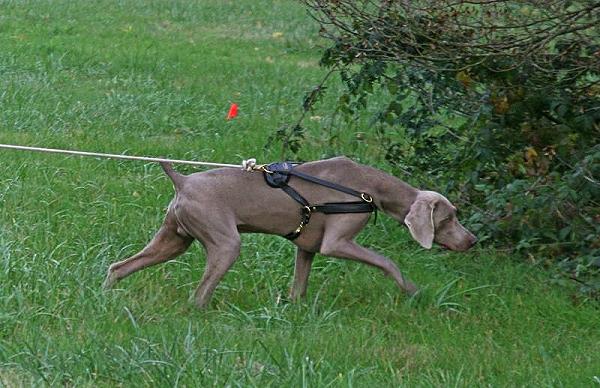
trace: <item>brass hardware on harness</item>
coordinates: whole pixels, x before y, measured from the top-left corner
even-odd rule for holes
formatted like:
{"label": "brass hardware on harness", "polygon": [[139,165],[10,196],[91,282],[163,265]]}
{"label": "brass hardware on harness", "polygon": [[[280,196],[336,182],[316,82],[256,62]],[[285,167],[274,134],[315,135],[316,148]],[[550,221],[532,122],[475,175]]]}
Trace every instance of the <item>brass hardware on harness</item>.
{"label": "brass hardware on harness", "polygon": [[294,232],[296,234],[300,234],[303,229],[308,223],[310,219],[312,211],[314,210],[314,207],[308,206],[308,205],[303,207],[303,216],[300,224]]}
{"label": "brass hardware on harness", "polygon": [[259,171],[264,172],[268,174],[273,174],[273,171],[271,171],[267,168],[267,164],[263,164],[261,165],[255,166],[252,171]]}
{"label": "brass hardware on harness", "polygon": [[368,194],[364,193],[361,193],[361,199],[368,203],[372,203],[373,202],[373,198]]}

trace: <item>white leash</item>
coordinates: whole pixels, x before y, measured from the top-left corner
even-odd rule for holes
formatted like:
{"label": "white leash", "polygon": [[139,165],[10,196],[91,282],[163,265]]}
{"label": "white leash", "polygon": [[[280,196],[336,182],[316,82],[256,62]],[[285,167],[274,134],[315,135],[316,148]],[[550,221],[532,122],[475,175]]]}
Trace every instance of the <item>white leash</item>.
{"label": "white leash", "polygon": [[54,153],[91,157],[95,157],[115,159],[144,161],[153,162],[168,162],[180,164],[184,164],[201,166],[222,167],[242,168],[247,171],[252,171],[259,168],[256,164],[256,159],[243,160],[241,164],[233,164],[217,163],[198,161],[192,161],[172,159],[138,156],[133,156],[114,154],[81,151],[58,149],[14,145],[0,144],[0,148],[18,150],[33,151],[37,152]]}

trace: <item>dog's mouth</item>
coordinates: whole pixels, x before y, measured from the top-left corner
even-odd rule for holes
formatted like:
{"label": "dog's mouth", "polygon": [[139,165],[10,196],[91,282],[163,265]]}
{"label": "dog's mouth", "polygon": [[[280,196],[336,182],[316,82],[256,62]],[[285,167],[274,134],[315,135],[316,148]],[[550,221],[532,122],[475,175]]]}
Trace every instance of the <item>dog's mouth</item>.
{"label": "dog's mouth", "polygon": [[438,245],[442,248],[446,250],[450,250],[450,251],[454,250],[453,248],[446,244],[442,243],[438,243]]}
{"label": "dog's mouth", "polygon": [[456,245],[453,247],[449,245],[441,243],[438,243],[439,246],[446,250],[454,251],[459,252],[463,252],[468,250],[471,246],[472,245],[466,245],[468,246],[462,245]]}

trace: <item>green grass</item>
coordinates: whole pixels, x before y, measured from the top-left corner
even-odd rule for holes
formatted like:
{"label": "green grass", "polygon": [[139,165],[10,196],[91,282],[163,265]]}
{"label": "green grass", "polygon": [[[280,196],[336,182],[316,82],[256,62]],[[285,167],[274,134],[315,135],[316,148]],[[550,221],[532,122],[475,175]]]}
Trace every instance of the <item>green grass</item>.
{"label": "green grass", "polygon": [[[0,386],[60,385],[69,386],[516,386],[592,386],[600,384],[600,313],[597,304],[575,297],[570,287],[553,284],[544,270],[483,248],[464,254],[420,250],[402,228],[384,216],[361,235],[361,242],[391,257],[424,290],[418,298],[409,299],[400,294],[391,280],[365,265],[317,257],[305,302],[290,305],[285,298],[293,270],[293,246],[279,237],[246,234],[241,257],[217,289],[210,310],[197,312],[189,300],[202,274],[204,256],[198,245],[175,261],[136,273],[108,293],[100,289],[108,264],[139,251],[157,229],[173,192],[170,183],[155,164],[74,158],[0,150]],[[234,163],[254,155],[261,161],[278,160],[278,148],[264,148],[268,134],[297,117],[304,92],[319,81],[326,71],[318,67],[319,45],[316,28],[300,6],[288,1],[259,2],[243,1],[119,1],[75,2],[63,1],[0,1],[0,142],[184,158]],[[368,141],[354,142],[354,129],[344,132],[336,150],[376,165],[381,161]],[[301,157],[311,159],[329,155],[332,149],[323,140],[328,120],[308,120],[312,142]],[[231,101],[240,104],[240,117],[227,123],[224,119]],[[320,116],[325,114],[332,101],[325,101]]]}

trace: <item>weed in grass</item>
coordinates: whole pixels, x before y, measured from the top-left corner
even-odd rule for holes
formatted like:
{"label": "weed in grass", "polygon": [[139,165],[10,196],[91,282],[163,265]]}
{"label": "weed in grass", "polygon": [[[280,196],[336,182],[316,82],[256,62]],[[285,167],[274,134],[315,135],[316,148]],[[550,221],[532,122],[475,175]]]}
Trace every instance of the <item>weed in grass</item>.
{"label": "weed in grass", "polygon": [[476,291],[489,288],[497,287],[499,285],[483,285],[455,291],[450,291],[454,288],[461,284],[463,279],[461,278],[455,278],[442,287],[436,292],[434,304],[437,308],[459,313],[463,310],[467,308],[465,304],[457,301],[458,297],[468,297]]}

